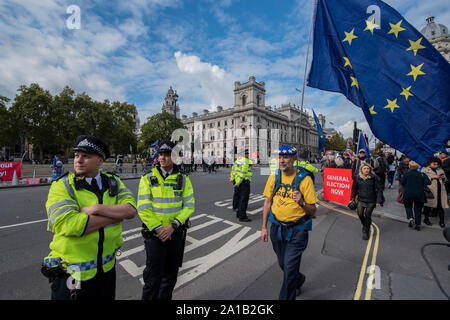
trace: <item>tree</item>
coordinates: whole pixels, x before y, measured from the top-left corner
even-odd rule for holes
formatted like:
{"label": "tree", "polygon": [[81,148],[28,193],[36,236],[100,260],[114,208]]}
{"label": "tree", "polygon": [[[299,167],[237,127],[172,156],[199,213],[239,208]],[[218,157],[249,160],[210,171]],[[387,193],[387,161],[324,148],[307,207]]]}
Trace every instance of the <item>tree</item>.
{"label": "tree", "polygon": [[21,140],[22,144],[26,138],[33,144],[35,148],[39,150],[39,158],[42,163],[44,156],[44,151],[57,144],[58,133],[57,129],[59,125],[57,115],[62,113],[53,102],[53,98],[49,91],[43,89],[37,84],[33,83],[29,87],[22,85],[18,90],[19,94],[16,95],[14,102],[10,109],[13,121],[16,126],[16,130]]}
{"label": "tree", "polygon": [[173,115],[166,112],[162,112],[154,115],[148,118],[146,123],[141,127],[142,134],[140,140],[138,148],[139,152],[144,153],[151,144],[157,140],[170,140],[172,132],[176,129],[181,128],[185,128],[181,120],[177,118]]}
{"label": "tree", "polygon": [[10,119],[10,113],[7,108],[7,103],[11,100],[6,97],[2,96],[0,96],[0,147],[5,146],[9,146],[11,142],[12,133],[11,130],[12,127]]}
{"label": "tree", "polygon": [[327,150],[332,150],[343,151],[346,149],[347,141],[342,138],[341,135],[337,134],[328,139],[326,139],[325,148]]}

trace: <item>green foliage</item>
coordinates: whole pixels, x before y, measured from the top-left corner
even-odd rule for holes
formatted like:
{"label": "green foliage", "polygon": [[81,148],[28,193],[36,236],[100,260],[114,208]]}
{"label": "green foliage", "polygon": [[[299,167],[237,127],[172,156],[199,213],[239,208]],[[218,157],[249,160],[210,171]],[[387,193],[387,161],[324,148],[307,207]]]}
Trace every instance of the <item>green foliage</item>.
{"label": "green foliage", "polygon": [[39,157],[42,162],[44,153],[70,155],[77,136],[84,134],[89,134],[99,137],[107,143],[112,153],[128,153],[130,144],[136,151],[137,141],[134,131],[137,114],[136,106],[123,102],[115,102],[111,103],[107,100],[102,102],[94,101],[85,93],[75,95],[74,90],[67,86],[57,95],[53,97],[48,91],[43,89],[37,84],[32,84],[28,87],[24,85],[20,87],[12,105],[8,110],[5,105],[6,98],[0,96],[0,133],[3,138],[3,123],[10,123],[9,128],[10,134],[6,135],[7,139],[0,140],[0,145],[13,145],[23,142],[25,138],[34,145],[34,150],[39,150]]}
{"label": "green foliage", "polygon": [[344,151],[346,148],[347,142],[348,141],[344,139],[338,134],[337,134],[328,139],[326,139],[325,146],[325,150],[329,150]]}
{"label": "green foliage", "polygon": [[157,140],[170,140],[172,132],[176,129],[184,127],[180,119],[173,117],[175,116],[166,112],[162,112],[154,115],[148,118],[146,123],[141,127],[142,134],[140,138],[138,149],[140,153],[145,153],[150,145]]}

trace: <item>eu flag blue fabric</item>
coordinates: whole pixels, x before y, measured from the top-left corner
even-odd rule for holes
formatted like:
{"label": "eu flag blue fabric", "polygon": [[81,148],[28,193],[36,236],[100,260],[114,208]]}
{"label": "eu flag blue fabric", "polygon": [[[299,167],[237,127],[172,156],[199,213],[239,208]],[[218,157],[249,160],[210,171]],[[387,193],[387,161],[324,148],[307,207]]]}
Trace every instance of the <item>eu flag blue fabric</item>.
{"label": "eu flag blue fabric", "polygon": [[314,111],[313,109],[313,112],[314,118],[317,128],[319,137],[318,142],[318,147],[319,151],[322,151],[324,149],[325,145],[325,137],[322,128],[316,115]]}
{"label": "eu flag blue fabric", "polygon": [[358,154],[360,150],[364,150],[366,153],[366,157],[368,158],[372,157],[371,156],[370,150],[362,132],[361,131],[359,135],[358,144],[357,152]]}
{"label": "eu flag blue fabric", "polygon": [[450,137],[450,65],[425,37],[412,26],[394,9],[381,0],[318,0],[315,15],[313,46],[313,60],[308,79],[308,86],[344,94],[350,101],[361,108],[374,135],[380,140],[407,155],[420,164],[425,165],[430,157],[444,146]]}

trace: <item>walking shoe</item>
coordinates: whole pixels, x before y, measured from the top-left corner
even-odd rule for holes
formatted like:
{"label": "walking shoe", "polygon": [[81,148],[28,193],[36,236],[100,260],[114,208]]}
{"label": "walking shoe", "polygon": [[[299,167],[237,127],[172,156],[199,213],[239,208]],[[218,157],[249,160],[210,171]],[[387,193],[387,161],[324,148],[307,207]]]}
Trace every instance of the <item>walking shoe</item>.
{"label": "walking shoe", "polygon": [[414,220],[410,220],[408,224],[409,227],[412,228],[414,227]]}
{"label": "walking shoe", "polygon": [[421,230],[421,226],[420,225],[416,225],[415,228],[415,230],[420,231]]}
{"label": "walking shoe", "polygon": [[439,222],[439,225],[441,228],[445,228],[445,223],[443,222]]}
{"label": "walking shoe", "polygon": [[370,236],[369,237],[370,233],[370,230],[368,229],[364,229],[363,232],[362,239],[364,240],[368,240]]}
{"label": "walking shoe", "polygon": [[425,224],[429,226],[432,226],[432,224],[429,219],[424,219],[423,223],[424,221],[424,225]]}
{"label": "walking shoe", "polygon": [[251,222],[252,220],[247,217],[245,218],[240,218],[239,221],[242,222]]}
{"label": "walking shoe", "polygon": [[304,283],[306,279],[306,276],[304,274],[300,273],[300,277],[299,282],[296,289],[296,296],[299,296],[301,293],[301,288]]}

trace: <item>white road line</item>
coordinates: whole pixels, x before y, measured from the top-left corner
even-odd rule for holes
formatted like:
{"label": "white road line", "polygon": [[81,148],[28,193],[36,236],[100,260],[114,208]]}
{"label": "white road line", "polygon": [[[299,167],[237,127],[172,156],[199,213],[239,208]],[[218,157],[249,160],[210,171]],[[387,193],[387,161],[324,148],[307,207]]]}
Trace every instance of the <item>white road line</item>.
{"label": "white road line", "polygon": [[13,227],[25,225],[31,224],[38,223],[46,221],[48,221],[48,219],[44,219],[42,220],[33,221],[22,223],[16,224],[4,226],[0,226],[0,229],[12,228]]}
{"label": "white road line", "polygon": [[223,222],[230,225],[231,226],[227,228],[210,236],[200,240],[198,240],[189,236],[186,237],[187,241],[191,242],[191,244],[185,247],[185,253],[186,253],[201,246],[206,244],[222,236],[231,232],[236,229],[237,229],[242,226],[241,225],[228,221],[223,221]]}
{"label": "white road line", "polygon": [[261,207],[259,208],[254,210],[248,211],[247,210],[247,214],[249,214],[253,215],[263,210],[263,207]]}

